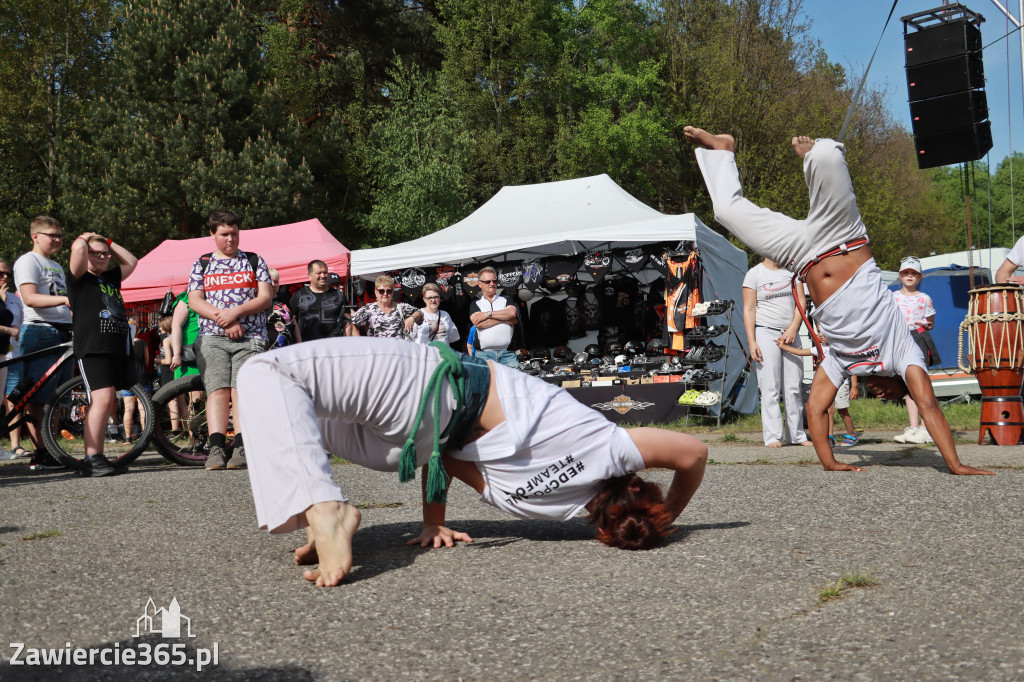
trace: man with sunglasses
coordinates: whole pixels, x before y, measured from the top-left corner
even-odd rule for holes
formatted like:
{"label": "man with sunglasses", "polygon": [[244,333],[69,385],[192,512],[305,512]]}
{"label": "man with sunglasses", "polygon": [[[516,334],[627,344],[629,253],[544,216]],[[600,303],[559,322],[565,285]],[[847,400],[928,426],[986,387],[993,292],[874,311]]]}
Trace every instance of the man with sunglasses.
{"label": "man with sunglasses", "polygon": [[514,352],[509,349],[513,336],[514,328],[518,321],[518,310],[516,305],[497,294],[497,274],[494,268],[488,266],[480,269],[478,282],[481,290],[481,297],[470,305],[470,321],[477,330],[474,345],[477,357],[492,360],[512,368],[518,368],[519,364]]}
{"label": "man with sunglasses", "polygon": [[[123,247],[96,233],[85,232],[72,243],[69,265],[69,287],[70,305],[73,312],[74,350],[90,401],[90,407],[84,422],[85,459],[79,472],[84,478],[123,474],[126,468],[112,465],[104,456],[104,438],[109,418],[116,414],[118,403],[118,390],[127,390],[139,379],[130,355],[132,336],[121,292],[121,284],[135,269],[139,260]],[[116,259],[117,267],[109,268],[112,258]]]}
{"label": "man with sunglasses", "polygon": [[[59,222],[50,216],[38,216],[30,221],[30,233],[33,245],[32,250],[18,258],[13,269],[16,287],[24,305],[24,319],[19,336],[21,355],[61,344],[62,336],[69,336],[72,318],[64,269],[51,258],[63,247],[63,231]],[[44,404],[52,398],[57,387],[71,377],[72,366],[66,363],[40,391],[33,396],[27,407],[29,434],[35,449],[29,467],[34,471],[64,469],[49,453],[41,440],[40,423]],[[9,393],[19,385],[30,386],[40,379],[45,372],[60,356],[60,350],[23,363],[16,363],[9,368],[7,387]]]}

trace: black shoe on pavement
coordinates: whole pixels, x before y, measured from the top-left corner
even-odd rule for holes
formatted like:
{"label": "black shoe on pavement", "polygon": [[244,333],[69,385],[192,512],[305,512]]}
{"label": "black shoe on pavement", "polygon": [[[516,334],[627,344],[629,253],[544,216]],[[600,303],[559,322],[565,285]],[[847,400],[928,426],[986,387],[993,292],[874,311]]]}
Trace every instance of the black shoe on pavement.
{"label": "black shoe on pavement", "polygon": [[103,454],[87,455],[80,465],[79,472],[82,477],[96,477],[116,475],[126,473],[127,467],[112,464]]}
{"label": "black shoe on pavement", "polygon": [[29,462],[29,469],[32,471],[54,471],[66,469],[67,467],[58,461],[45,449],[35,450]]}

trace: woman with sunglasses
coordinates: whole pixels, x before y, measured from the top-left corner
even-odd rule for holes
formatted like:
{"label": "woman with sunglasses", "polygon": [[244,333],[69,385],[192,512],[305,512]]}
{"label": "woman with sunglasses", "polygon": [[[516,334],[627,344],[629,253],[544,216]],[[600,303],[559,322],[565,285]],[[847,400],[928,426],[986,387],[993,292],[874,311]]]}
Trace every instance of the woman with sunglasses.
{"label": "woman with sunglasses", "polygon": [[399,338],[410,336],[413,332],[415,325],[423,322],[423,313],[408,303],[397,303],[393,302],[394,281],[390,276],[382,275],[375,280],[376,301],[363,306],[352,314],[351,322],[360,328],[366,328],[366,336]]}
{"label": "woman with sunglasses", "polygon": [[413,340],[419,343],[428,344],[434,341],[439,341],[452,345],[461,338],[457,327],[448,313],[439,309],[441,297],[440,289],[436,284],[428,283],[423,286],[422,295],[425,305],[421,312],[424,317],[424,322],[416,326]]}
{"label": "woman with sunglasses", "polygon": [[[259,525],[276,534],[308,527],[308,544],[295,552],[296,563],[319,562],[319,571],[307,571],[304,577],[320,586],[338,585],[352,567],[351,541],[362,517],[333,481],[327,450],[370,469],[399,472],[400,481],[414,478],[416,467],[424,466],[424,526],[420,535],[406,544],[438,547],[472,539],[443,525],[448,474],[477,489],[483,501],[516,517],[567,520],[586,508],[600,542],[625,549],[651,549],[666,535],[701,483],[707,459],[707,446],[688,434],[653,428],[622,429],[560,388],[496,362],[457,354],[438,342],[428,346],[397,341],[344,338],[300,344],[253,358],[239,371],[240,394],[247,396],[242,427],[250,436],[249,472]],[[657,484],[641,479],[636,472],[654,466],[676,472],[666,496]]]}
{"label": "woman with sunglasses", "polygon": [[735,158],[735,141],[731,135],[717,135],[686,125],[684,138],[700,147],[695,154],[713,204],[716,220],[754,251],[795,273],[805,282],[816,309],[811,315],[830,342],[814,375],[806,407],[808,427],[819,461],[829,471],[864,471],[859,467],[836,461],[828,439],[828,411],[846,377],[861,376],[866,387],[874,396],[896,401],[911,394],[951,474],[970,475],[991,473],[960,463],[951,432],[933,390],[923,355],[912,339],[891,292],[883,284],[867,238],[867,229],[861,218],[845,158],[845,146],[833,140],[800,136],[792,138],[792,147],[802,162],[810,203],[808,217],[800,221],[755,205],[744,197]]}

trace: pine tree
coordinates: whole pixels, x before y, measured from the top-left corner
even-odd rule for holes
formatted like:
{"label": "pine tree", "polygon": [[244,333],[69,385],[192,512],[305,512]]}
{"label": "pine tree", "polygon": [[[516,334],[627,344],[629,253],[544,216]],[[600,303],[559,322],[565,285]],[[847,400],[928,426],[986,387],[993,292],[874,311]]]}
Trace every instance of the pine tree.
{"label": "pine tree", "polygon": [[143,251],[170,237],[200,235],[204,217],[217,208],[228,208],[241,215],[246,226],[262,226],[304,218],[303,198],[313,179],[305,162],[290,151],[299,129],[294,119],[284,113],[274,83],[266,83],[255,30],[237,3],[220,0],[137,0],[127,6],[124,22],[116,36],[111,71],[114,81],[111,95],[94,103],[85,131],[73,141],[76,163],[70,173],[67,203],[73,227],[91,228]]}

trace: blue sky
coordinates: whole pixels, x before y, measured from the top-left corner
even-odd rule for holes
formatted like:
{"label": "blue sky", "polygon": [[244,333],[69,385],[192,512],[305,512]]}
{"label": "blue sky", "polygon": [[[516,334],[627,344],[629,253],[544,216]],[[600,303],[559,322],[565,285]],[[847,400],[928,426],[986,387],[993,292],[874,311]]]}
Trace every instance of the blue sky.
{"label": "blue sky", "polygon": [[[855,82],[859,82],[875,48],[892,4],[892,0],[804,0],[804,11],[812,23],[810,33],[820,41],[832,61],[842,64]],[[992,123],[993,147],[989,155],[993,169],[1012,149],[1024,152],[1024,126],[1019,33],[988,46],[983,55],[990,119]],[[890,108],[895,119],[910,130],[910,122],[903,54],[903,25],[899,17],[942,6],[941,0],[899,0],[869,73],[868,82],[875,88],[887,90]],[[1014,28],[991,0],[969,0],[962,3],[985,18],[982,28],[983,44],[988,45]],[[1012,1],[1008,3],[1015,16],[1017,3]],[[1009,70],[1007,66],[1007,44],[1009,48]],[[1012,111],[1008,110],[1008,98],[1012,105]]]}

